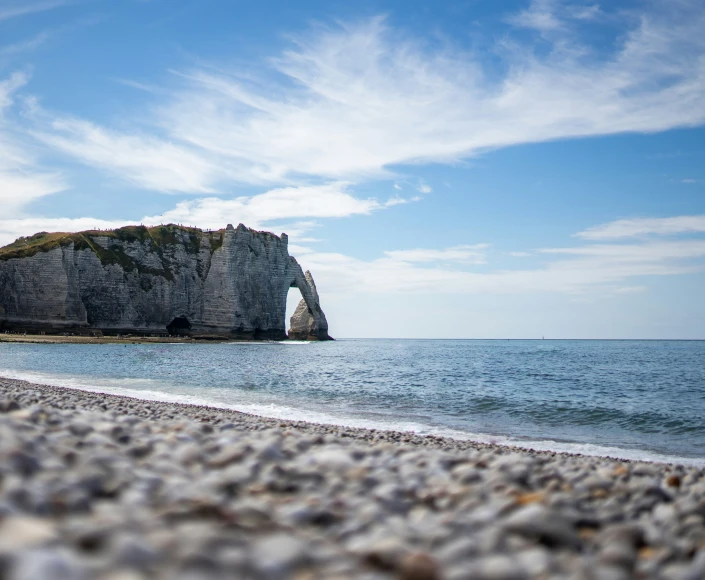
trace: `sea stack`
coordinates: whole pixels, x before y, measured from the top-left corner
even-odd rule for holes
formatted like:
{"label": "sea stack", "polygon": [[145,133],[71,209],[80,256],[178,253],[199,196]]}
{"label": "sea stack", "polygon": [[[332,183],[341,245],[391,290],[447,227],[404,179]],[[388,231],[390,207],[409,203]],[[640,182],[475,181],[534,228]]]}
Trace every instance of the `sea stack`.
{"label": "sea stack", "polygon": [[307,335],[306,340],[328,340],[328,327],[313,284],[305,276],[295,258],[289,255],[287,236],[253,230],[241,225],[212,232],[170,224],[156,227],[132,226],[106,231],[93,230],[76,233],[39,233],[0,249],[0,331],[36,333],[117,334],[156,335],[176,334],[201,338],[264,339],[279,340],[287,338],[285,323],[287,294],[290,287],[298,287],[312,319],[309,326],[316,331]]}

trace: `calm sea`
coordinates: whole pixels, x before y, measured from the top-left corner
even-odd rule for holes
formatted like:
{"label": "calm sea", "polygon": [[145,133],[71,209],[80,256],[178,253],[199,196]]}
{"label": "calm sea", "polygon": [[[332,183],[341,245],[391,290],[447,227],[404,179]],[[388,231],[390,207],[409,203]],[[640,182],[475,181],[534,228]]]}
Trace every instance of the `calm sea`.
{"label": "calm sea", "polygon": [[633,458],[672,460],[705,465],[705,341],[553,341],[411,340],[341,340],[328,343],[283,343],[72,345],[0,344],[0,376],[159,400],[202,403],[276,417],[345,425],[404,430],[546,449]]}

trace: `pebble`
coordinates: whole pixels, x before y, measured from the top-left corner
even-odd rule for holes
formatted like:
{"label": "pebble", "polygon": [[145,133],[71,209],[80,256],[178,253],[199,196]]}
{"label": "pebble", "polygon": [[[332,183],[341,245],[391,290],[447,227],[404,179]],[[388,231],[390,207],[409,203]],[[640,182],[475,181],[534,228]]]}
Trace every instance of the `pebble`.
{"label": "pebble", "polygon": [[0,577],[4,580],[225,580],[230,578],[319,580],[361,578],[371,580],[505,580],[552,579],[618,580],[632,578],[697,580],[705,576],[705,472],[698,468],[519,450],[468,441],[277,420],[203,407],[152,402],[0,379]]}
{"label": "pebble", "polygon": [[549,546],[571,547],[578,549],[581,545],[581,541],[568,520],[562,516],[538,504],[533,504],[522,508],[509,516],[504,522],[504,528],[509,531],[534,538]]}
{"label": "pebble", "polygon": [[471,563],[465,568],[458,568],[449,572],[446,580],[528,580],[529,576],[527,570],[523,569],[518,562],[506,555],[493,555],[482,558]]}
{"label": "pebble", "polygon": [[412,553],[404,557],[400,563],[399,567],[399,580],[441,580],[440,569],[438,563],[429,555],[425,553]]}
{"label": "pebble", "polygon": [[287,578],[292,576],[298,567],[307,562],[309,558],[305,543],[294,537],[282,533],[256,540],[252,548],[253,568],[266,578]]}
{"label": "pebble", "polygon": [[0,520],[0,552],[11,553],[33,548],[49,543],[57,538],[57,535],[53,524],[49,520],[25,516],[8,516]]}
{"label": "pebble", "polygon": [[15,556],[15,561],[11,567],[11,580],[38,580],[43,579],[50,580],[88,580],[88,574],[85,567],[79,564],[74,556],[67,549],[57,550],[33,550],[21,552]]}

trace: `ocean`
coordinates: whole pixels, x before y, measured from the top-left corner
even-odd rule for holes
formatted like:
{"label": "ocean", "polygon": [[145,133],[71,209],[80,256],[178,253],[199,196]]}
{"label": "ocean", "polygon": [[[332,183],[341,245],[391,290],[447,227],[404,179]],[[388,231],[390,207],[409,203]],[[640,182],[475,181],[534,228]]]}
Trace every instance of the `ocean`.
{"label": "ocean", "polygon": [[287,342],[192,344],[40,344],[0,343],[0,376],[42,383],[163,401],[203,404],[273,417],[361,427],[401,430],[545,450],[705,465],[705,341],[455,340],[358,340],[317,343]]}

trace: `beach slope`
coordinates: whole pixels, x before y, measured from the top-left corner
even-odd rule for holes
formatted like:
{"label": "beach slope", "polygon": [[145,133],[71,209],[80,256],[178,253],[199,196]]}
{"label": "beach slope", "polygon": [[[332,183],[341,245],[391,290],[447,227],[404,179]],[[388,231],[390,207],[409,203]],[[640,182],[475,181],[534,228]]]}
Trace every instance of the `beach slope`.
{"label": "beach slope", "polygon": [[366,430],[269,419],[211,408],[148,401],[0,379],[0,578],[122,579],[351,578],[426,580],[562,578],[608,579],[645,578],[693,579],[705,577],[705,473],[699,468],[529,451],[405,433]]}

